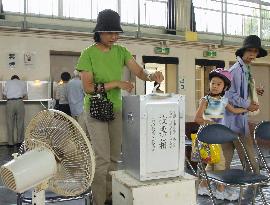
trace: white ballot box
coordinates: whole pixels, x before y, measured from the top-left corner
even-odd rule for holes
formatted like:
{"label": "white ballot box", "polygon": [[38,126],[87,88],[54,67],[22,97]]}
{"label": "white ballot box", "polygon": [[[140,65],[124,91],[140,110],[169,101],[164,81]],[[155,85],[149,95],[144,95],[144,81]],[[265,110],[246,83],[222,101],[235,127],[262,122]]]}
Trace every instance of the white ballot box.
{"label": "white ballot box", "polygon": [[118,205],[196,205],[196,197],[195,182],[197,178],[193,176],[186,173],[183,176],[165,179],[159,179],[147,181],[139,181],[135,178],[130,175],[123,170],[111,172],[112,178],[112,194],[113,204]]}
{"label": "white ballot box", "polygon": [[124,168],[130,174],[139,180],[143,181],[147,180],[172,177],[180,176],[184,174],[185,148],[185,98],[183,95],[171,94],[151,94],[147,95],[143,95],[127,96],[123,97],[123,145],[122,143]]}

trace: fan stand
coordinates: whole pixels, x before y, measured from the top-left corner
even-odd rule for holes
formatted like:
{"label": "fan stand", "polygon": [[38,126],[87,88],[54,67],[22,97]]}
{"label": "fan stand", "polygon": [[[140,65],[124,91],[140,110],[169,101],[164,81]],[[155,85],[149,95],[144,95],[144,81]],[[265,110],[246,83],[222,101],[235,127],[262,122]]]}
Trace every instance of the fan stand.
{"label": "fan stand", "polygon": [[32,205],[45,205],[45,191],[48,187],[48,181],[45,181],[35,187],[32,192]]}

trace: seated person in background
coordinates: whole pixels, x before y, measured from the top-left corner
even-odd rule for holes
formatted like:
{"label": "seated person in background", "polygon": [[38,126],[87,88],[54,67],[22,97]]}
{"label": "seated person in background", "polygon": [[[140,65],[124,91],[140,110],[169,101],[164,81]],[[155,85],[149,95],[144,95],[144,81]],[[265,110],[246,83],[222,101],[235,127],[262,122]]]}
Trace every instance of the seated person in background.
{"label": "seated person in background", "polygon": [[[19,77],[17,75],[13,75],[10,80],[7,81],[3,90],[3,98],[8,100],[7,101],[6,109],[7,123],[8,145],[10,147],[14,145],[16,145],[20,146],[24,139],[24,123],[25,111],[23,99],[27,97],[27,88],[26,83],[25,81],[21,81]],[[14,130],[16,124],[17,130],[17,136],[14,136]]]}
{"label": "seated person in background", "polygon": [[67,84],[71,77],[71,75],[67,72],[63,72],[61,75],[62,84],[61,82],[56,88],[56,94],[55,98],[56,102],[55,109],[59,110],[71,116],[70,108],[69,106],[67,94]]}
{"label": "seated person in background", "polygon": [[[195,122],[201,125],[217,123],[221,123],[225,113],[225,109],[235,114],[248,112],[247,110],[242,108],[236,108],[228,103],[228,99],[224,97],[225,91],[229,89],[231,85],[232,77],[229,71],[219,68],[209,73],[210,87],[209,94],[204,97],[200,100],[200,104],[195,116]],[[226,199],[231,201],[238,199],[239,195],[234,189],[225,188],[224,184],[217,184],[216,190],[214,190],[214,196],[218,199],[222,200]],[[225,170],[225,159],[223,153],[227,151],[222,148],[220,152],[220,162],[213,164],[207,164],[206,170],[211,171]],[[209,195],[207,188],[207,184],[204,179],[200,184],[198,190],[198,195]]]}
{"label": "seated person in background", "polygon": [[[155,81],[154,84],[154,88],[155,86],[156,88],[156,93],[163,93],[165,92],[161,90],[160,87],[160,83],[159,83]],[[158,87],[156,87],[156,86],[157,86]]]}

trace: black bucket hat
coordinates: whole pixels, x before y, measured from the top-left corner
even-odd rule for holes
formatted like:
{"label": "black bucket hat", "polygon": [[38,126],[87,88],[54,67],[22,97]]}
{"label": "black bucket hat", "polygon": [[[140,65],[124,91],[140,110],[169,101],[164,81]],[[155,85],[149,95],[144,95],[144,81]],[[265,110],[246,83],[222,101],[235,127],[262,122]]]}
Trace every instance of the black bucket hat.
{"label": "black bucket hat", "polygon": [[256,35],[249,35],[251,36],[247,36],[244,40],[242,48],[238,49],[235,53],[236,56],[238,56],[242,57],[244,53],[245,49],[250,48],[258,48],[259,50],[259,54],[258,52],[257,58],[263,57],[268,55],[267,51],[263,48],[262,49],[261,43],[261,39]]}
{"label": "black bucket hat", "polygon": [[110,9],[106,9],[100,12],[99,13],[97,19],[97,23],[95,29],[94,28],[93,32],[123,32],[123,31],[120,25],[120,17],[118,13]]}

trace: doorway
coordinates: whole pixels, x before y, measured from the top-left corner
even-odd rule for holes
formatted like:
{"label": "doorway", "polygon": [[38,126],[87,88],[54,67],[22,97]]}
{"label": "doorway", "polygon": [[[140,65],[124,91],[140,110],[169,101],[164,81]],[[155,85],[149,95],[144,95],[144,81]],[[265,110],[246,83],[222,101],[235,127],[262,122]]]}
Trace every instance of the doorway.
{"label": "doorway", "polygon": [[217,68],[224,68],[225,66],[225,62],[220,60],[216,60],[200,59],[195,59],[195,99],[196,107],[198,107],[201,98],[208,94],[209,90],[209,73],[213,70]]}
{"label": "doorway", "polygon": [[77,62],[79,58],[80,54],[79,52],[59,51],[51,51],[50,54],[50,76],[52,85],[51,86],[51,97],[54,98],[55,94],[55,88],[60,81],[61,80],[61,76],[60,78],[62,72],[69,72],[72,77],[73,75],[73,73],[76,67]]}
{"label": "doorway", "polygon": [[[151,73],[158,71],[162,72],[164,76],[164,80],[160,85],[159,90],[160,88],[160,92],[167,93],[178,93],[178,88],[177,84],[178,80],[178,66],[179,62],[178,58],[173,57],[169,57],[149,56],[143,56],[144,68],[145,69]],[[149,94],[152,93],[154,86],[154,82],[146,81],[145,84],[145,94]]]}

